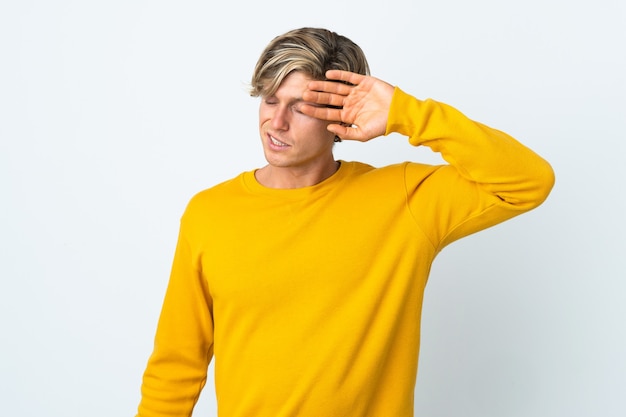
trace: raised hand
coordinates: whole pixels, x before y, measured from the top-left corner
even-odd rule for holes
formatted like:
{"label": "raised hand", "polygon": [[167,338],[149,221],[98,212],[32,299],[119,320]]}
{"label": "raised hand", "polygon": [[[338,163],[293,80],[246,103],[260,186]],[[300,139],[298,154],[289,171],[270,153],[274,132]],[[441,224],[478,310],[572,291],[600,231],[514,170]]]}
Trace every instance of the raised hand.
{"label": "raised hand", "polygon": [[393,86],[376,78],[346,71],[336,70],[331,70],[326,73],[327,79],[347,82],[348,84],[332,81],[311,81],[308,85],[308,90],[303,93],[303,100],[309,104],[302,106],[301,111],[305,114],[320,119],[335,122],[328,125],[328,130],[343,139],[350,140],[366,141],[385,134],[388,114],[394,90]]}

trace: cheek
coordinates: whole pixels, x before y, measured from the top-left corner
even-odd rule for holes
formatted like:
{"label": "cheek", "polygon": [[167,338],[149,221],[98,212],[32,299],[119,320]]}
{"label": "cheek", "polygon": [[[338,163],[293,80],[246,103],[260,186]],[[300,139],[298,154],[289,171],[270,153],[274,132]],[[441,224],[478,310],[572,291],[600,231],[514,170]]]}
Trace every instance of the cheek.
{"label": "cheek", "polygon": [[262,108],[262,106],[259,110],[258,115],[259,126],[263,126],[267,121],[271,119],[270,113],[265,109]]}
{"label": "cheek", "polygon": [[327,131],[327,127],[330,123],[330,122],[314,118],[300,114],[295,118],[298,121],[298,125],[305,129],[318,132],[326,132],[331,133]]}

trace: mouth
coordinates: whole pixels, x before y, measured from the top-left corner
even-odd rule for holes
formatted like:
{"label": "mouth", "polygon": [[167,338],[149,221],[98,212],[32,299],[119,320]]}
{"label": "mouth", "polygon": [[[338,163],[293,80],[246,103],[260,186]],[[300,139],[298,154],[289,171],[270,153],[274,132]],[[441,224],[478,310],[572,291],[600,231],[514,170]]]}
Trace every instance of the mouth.
{"label": "mouth", "polygon": [[270,135],[268,135],[270,144],[274,146],[275,147],[284,148],[289,146],[289,145],[281,141]]}

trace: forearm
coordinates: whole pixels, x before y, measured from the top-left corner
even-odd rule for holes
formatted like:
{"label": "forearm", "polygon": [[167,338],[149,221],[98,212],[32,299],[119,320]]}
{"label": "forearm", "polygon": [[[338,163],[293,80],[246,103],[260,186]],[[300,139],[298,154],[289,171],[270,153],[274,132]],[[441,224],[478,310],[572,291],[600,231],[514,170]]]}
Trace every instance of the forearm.
{"label": "forearm", "polygon": [[541,157],[505,133],[471,120],[453,107],[431,100],[419,100],[396,88],[393,98],[388,121],[386,134],[395,132],[408,136],[410,143],[416,146],[424,145],[441,154],[445,161],[455,167],[459,174],[469,181],[476,183],[487,192],[496,196],[504,202],[525,211],[541,204],[549,194],[554,182],[554,174],[550,165]]}
{"label": "forearm", "polygon": [[211,353],[211,349],[184,348],[168,349],[162,349],[157,346],[151,357],[143,377],[143,382],[141,390],[142,399],[139,405],[137,417],[173,417],[190,416],[205,383],[207,375],[206,370]]}

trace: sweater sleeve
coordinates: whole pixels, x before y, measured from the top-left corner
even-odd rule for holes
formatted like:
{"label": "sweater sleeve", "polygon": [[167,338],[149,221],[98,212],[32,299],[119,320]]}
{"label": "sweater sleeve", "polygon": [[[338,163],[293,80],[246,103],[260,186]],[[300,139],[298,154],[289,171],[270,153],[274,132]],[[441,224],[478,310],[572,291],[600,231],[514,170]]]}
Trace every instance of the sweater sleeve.
{"label": "sweater sleeve", "polygon": [[501,222],[538,206],[548,197],[554,183],[554,173],[550,165],[542,158],[507,134],[471,120],[453,107],[431,100],[419,100],[396,88],[393,98],[389,115],[386,135],[395,132],[408,136],[410,143],[415,146],[424,145],[441,154],[444,160],[449,164],[425,171],[419,164],[407,164],[405,174],[407,190],[407,201],[416,221],[438,250],[457,239]]}
{"label": "sweater sleeve", "polygon": [[207,377],[207,369],[213,353],[213,336],[212,303],[207,283],[201,272],[200,263],[189,241],[184,225],[184,216],[181,228],[170,277],[157,328],[153,352],[149,359],[143,378],[141,391],[142,397],[139,405],[137,417],[187,417],[191,415]]}

